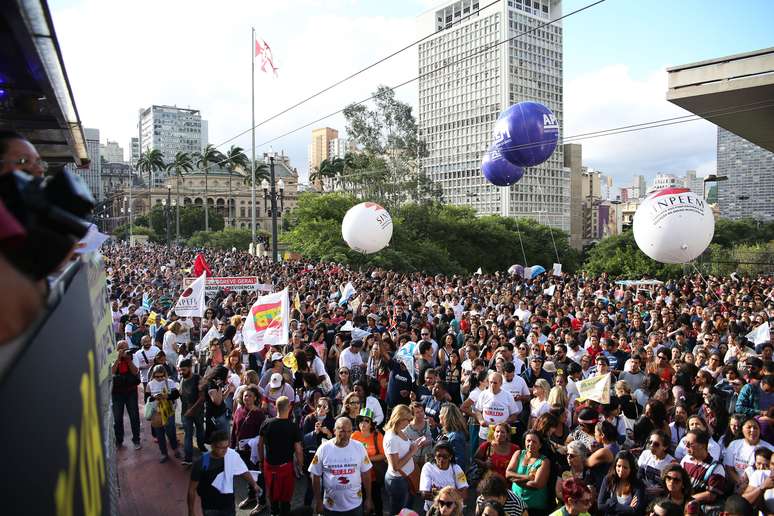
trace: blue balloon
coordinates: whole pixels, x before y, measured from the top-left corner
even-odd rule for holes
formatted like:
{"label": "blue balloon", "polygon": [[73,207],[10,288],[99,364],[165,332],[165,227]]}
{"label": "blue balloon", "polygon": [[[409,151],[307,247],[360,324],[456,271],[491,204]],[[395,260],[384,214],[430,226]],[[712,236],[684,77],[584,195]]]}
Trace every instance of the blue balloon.
{"label": "blue balloon", "polygon": [[506,160],[515,165],[522,167],[535,166],[547,160],[552,154],[557,146],[559,133],[559,125],[552,111],[544,105],[534,102],[525,101],[511,106],[500,114],[493,129],[494,144],[500,151]]}
{"label": "blue balloon", "polygon": [[483,157],[481,166],[484,177],[491,183],[497,186],[506,187],[515,183],[522,178],[524,171],[521,167],[516,166],[504,159],[498,150],[493,145]]}

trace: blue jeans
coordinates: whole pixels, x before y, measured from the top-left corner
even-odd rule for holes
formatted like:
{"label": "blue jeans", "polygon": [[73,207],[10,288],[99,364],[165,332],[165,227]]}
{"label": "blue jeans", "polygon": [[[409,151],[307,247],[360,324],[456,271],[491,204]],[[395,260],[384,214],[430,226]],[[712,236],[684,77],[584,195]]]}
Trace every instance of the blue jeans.
{"label": "blue jeans", "polygon": [[132,434],[132,441],[135,443],[140,443],[140,423],[139,416],[138,395],[136,387],[133,391],[125,394],[119,393],[112,393],[111,397],[114,422],[114,429],[115,439],[117,444],[122,444],[124,437],[124,419],[123,421],[124,407],[128,414],[130,422]]}
{"label": "blue jeans", "polygon": [[200,451],[205,450],[206,452],[204,437],[204,427],[202,414],[201,413],[195,416],[189,417],[182,415],[182,421],[184,429],[184,460],[188,462],[192,462],[193,456],[193,433],[195,427],[197,444]]}
{"label": "blue jeans", "polygon": [[162,455],[167,455],[167,445],[166,440],[169,439],[172,450],[177,450],[178,446],[176,431],[175,417],[172,415],[167,422],[167,424],[162,428],[158,428],[155,430],[155,434],[158,439],[158,443],[159,449]]}
{"label": "blue jeans", "polygon": [[395,477],[387,475],[385,479],[385,486],[389,499],[390,515],[396,515],[404,508],[408,507],[410,496],[408,481],[401,476]]}
{"label": "blue jeans", "polygon": [[324,516],[363,516],[363,507],[362,505],[354,509],[347,511],[334,511],[324,508],[323,511]]}

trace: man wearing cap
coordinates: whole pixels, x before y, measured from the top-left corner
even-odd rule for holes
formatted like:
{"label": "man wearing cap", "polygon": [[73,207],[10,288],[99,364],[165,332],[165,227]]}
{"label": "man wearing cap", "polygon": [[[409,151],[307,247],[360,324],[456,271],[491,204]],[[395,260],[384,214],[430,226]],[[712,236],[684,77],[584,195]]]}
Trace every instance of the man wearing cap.
{"label": "man wearing cap", "polygon": [[549,385],[553,385],[553,375],[544,370],[543,371],[544,357],[538,353],[529,358],[529,365],[521,375],[527,385],[531,389],[534,385],[536,380],[542,378],[549,382]]}
{"label": "man wearing cap", "polygon": [[480,439],[487,439],[490,428],[495,426],[500,423],[506,422],[510,424],[516,422],[519,414],[518,408],[515,401],[510,393],[502,390],[503,377],[500,373],[494,372],[489,372],[489,387],[481,393],[475,405],[475,415],[480,425],[480,430],[479,435]]}
{"label": "man wearing cap", "polygon": [[291,406],[296,400],[295,392],[290,384],[286,383],[283,375],[279,373],[272,373],[267,387],[264,391],[263,406],[264,409],[270,417],[278,416],[274,410],[276,402],[280,397],[286,397],[290,400]]}
{"label": "man wearing cap", "polygon": [[335,422],[334,432],[335,438],[324,443],[319,447],[312,460],[309,469],[312,479],[316,512],[331,516],[360,516],[371,511],[372,507],[370,470],[372,466],[365,448],[362,443],[351,440],[352,424],[348,418],[342,417]]}
{"label": "man wearing cap", "polygon": [[283,363],[283,356],[281,353],[274,351],[271,355],[270,359],[271,365],[263,374],[259,383],[259,386],[264,389],[266,388],[274,374],[278,373],[283,376],[285,372],[285,367]]}

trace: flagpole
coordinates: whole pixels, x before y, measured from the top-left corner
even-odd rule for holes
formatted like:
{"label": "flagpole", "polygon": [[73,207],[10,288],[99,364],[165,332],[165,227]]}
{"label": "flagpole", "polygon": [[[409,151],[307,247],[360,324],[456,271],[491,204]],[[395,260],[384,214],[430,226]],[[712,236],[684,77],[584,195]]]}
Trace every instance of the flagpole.
{"label": "flagpole", "polygon": [[252,244],[253,252],[256,253],[256,187],[255,158],[255,116],[254,73],[256,44],[255,39],[255,30],[252,26],[251,51],[251,109],[252,121],[251,125],[252,141],[251,178],[251,189],[252,211],[251,215],[252,219],[251,225],[252,235]]}

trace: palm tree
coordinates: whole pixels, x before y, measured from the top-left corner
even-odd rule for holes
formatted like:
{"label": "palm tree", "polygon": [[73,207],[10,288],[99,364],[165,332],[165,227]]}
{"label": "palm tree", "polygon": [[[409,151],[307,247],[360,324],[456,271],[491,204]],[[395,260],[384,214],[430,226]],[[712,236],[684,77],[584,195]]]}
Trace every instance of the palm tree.
{"label": "palm tree", "polygon": [[315,184],[313,183],[319,182],[320,186],[320,191],[324,193],[324,180],[325,176],[323,172],[319,166],[314,168],[313,168],[311,172],[309,177],[310,183]]}
{"label": "palm tree", "polygon": [[[232,175],[237,168],[245,169],[249,164],[249,160],[245,154],[243,148],[238,146],[232,145],[225,155],[223,165],[226,169],[228,173],[229,205],[228,212],[228,217],[231,222],[231,226],[235,228],[235,211],[232,187]],[[232,208],[234,209],[234,213],[232,215]]]}
{"label": "palm tree", "polygon": [[164,156],[158,149],[151,149],[146,151],[138,160],[137,167],[140,172],[148,172],[148,183],[149,203],[150,201],[150,191],[152,187],[152,176],[153,172],[160,171],[165,169]]}
{"label": "palm tree", "polygon": [[205,197],[204,201],[205,219],[205,231],[209,231],[208,206],[208,175],[211,164],[218,164],[223,161],[223,156],[221,152],[217,150],[215,146],[211,144],[207,144],[205,148],[199,153],[195,153],[196,166],[204,172],[205,180]]}
{"label": "palm tree", "polygon": [[191,157],[187,152],[177,152],[172,162],[168,163],[166,167],[167,172],[174,173],[176,177],[176,235],[179,239],[180,231],[180,185],[183,179],[183,175],[193,170],[193,165]]}

